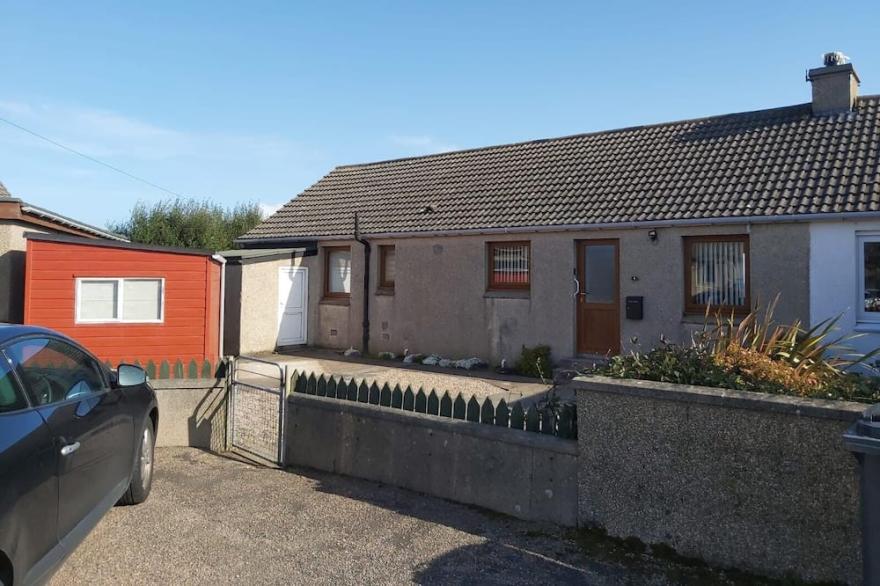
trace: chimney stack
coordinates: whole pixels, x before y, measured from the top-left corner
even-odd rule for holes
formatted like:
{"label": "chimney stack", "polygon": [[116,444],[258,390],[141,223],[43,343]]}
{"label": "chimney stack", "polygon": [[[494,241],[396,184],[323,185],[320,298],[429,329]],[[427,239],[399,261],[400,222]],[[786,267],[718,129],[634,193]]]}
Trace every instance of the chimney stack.
{"label": "chimney stack", "polygon": [[807,74],[807,79],[812,85],[812,110],[814,115],[828,115],[851,111],[854,106],[858,93],[859,78],[848,58],[840,51],[826,53],[823,58],[824,66],[819,68],[810,69]]}

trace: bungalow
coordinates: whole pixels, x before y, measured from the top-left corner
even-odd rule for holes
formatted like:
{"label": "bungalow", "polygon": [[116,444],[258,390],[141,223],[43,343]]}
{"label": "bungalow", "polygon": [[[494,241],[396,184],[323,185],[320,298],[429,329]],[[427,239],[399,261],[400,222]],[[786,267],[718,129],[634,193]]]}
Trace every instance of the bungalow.
{"label": "bungalow", "polygon": [[24,315],[24,283],[26,242],[25,233],[34,232],[53,234],[63,234],[95,239],[115,241],[126,241],[123,237],[113,233],[64,216],[13,197],[4,185],[0,182],[0,322],[22,323]]}
{"label": "bungalow", "polygon": [[701,327],[707,306],[740,312],[780,296],[777,318],[813,324],[841,313],[844,330],[868,332],[864,346],[880,345],[880,96],[857,96],[859,76],[840,54],[828,54],[824,66],[808,71],[813,100],[800,105],[364,164],[337,167],[236,242],[244,249],[273,249],[242,264],[237,305],[243,354],[296,343],[377,351],[436,353],[452,357],[477,356],[496,362],[515,359],[523,345],[550,344],[556,358],[623,351],[636,345],[647,348],[667,339],[684,342]]}

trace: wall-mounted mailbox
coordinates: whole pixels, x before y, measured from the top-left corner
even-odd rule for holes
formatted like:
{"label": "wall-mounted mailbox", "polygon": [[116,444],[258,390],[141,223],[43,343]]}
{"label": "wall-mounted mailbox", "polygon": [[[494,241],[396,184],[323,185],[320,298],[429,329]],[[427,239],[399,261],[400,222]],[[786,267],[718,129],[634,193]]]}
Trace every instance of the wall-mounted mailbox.
{"label": "wall-mounted mailbox", "polygon": [[643,296],[627,296],[625,300],[626,318],[633,320],[643,320]]}

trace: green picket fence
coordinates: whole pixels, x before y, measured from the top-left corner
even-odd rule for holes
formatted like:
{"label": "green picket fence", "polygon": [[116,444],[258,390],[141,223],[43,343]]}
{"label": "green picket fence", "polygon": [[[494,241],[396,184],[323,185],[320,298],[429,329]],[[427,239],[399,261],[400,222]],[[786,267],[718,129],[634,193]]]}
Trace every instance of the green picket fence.
{"label": "green picket fence", "polygon": [[488,397],[481,402],[474,395],[467,399],[460,393],[453,397],[445,391],[440,395],[433,388],[427,393],[421,388],[414,390],[408,385],[404,390],[398,385],[391,387],[386,383],[380,387],[375,381],[369,384],[364,380],[358,383],[354,378],[347,382],[341,377],[328,376],[294,372],[289,387],[292,392],[370,404],[407,411],[544,434],[572,440],[577,439],[577,424],[576,405],[566,402],[553,409],[548,407],[540,408],[532,405],[525,409],[517,402],[512,407],[503,399],[499,400],[497,405]]}
{"label": "green picket fence", "polygon": [[[179,379],[222,378],[226,372],[226,362],[222,359],[213,362],[209,360],[198,361],[194,359],[178,359],[174,361],[163,360],[159,361],[149,360],[145,363],[135,360],[130,363],[143,368],[150,379],[158,380],[165,379]],[[105,364],[110,370],[116,367],[107,360]]]}

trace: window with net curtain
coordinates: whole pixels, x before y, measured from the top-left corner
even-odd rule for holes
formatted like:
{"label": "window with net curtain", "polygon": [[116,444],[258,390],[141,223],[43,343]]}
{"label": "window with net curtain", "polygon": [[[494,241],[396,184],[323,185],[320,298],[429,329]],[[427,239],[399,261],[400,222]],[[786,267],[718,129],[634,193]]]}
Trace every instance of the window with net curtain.
{"label": "window with net curtain", "polygon": [[79,280],[77,289],[77,321],[82,322],[160,322],[163,318],[163,280],[158,278],[88,278]]}
{"label": "window with net curtain", "polygon": [[330,297],[350,297],[351,273],[351,255],[350,248],[346,247],[344,248],[329,248],[325,249],[325,296]]}
{"label": "window with net curtain", "polygon": [[747,313],[750,305],[749,278],[749,241],[746,235],[690,237],[685,238],[685,308],[688,313],[704,313],[706,309]]}
{"label": "window with net curtain", "polygon": [[492,290],[519,289],[528,289],[530,285],[530,242],[488,242],[488,255],[489,265],[488,288]]}

